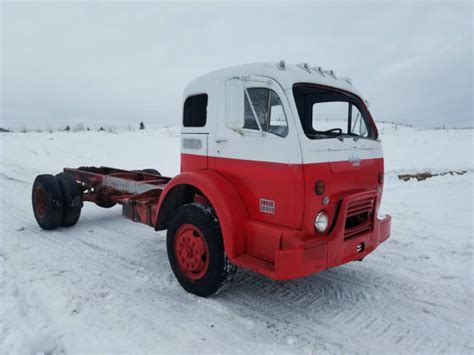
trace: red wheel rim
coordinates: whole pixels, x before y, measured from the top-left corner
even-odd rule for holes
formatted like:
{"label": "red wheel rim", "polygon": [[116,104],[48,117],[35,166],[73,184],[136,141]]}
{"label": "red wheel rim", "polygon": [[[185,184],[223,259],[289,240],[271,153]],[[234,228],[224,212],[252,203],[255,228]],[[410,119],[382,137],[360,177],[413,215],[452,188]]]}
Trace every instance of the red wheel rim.
{"label": "red wheel rim", "polygon": [[44,189],[42,186],[37,186],[35,189],[34,195],[35,205],[35,209],[36,213],[39,218],[44,218],[46,213],[46,197]]}
{"label": "red wheel rim", "polygon": [[176,232],[174,242],[174,251],[177,264],[181,272],[187,277],[192,280],[198,280],[204,277],[209,267],[209,251],[207,243],[203,236],[202,232],[195,226],[190,224],[182,224]]}

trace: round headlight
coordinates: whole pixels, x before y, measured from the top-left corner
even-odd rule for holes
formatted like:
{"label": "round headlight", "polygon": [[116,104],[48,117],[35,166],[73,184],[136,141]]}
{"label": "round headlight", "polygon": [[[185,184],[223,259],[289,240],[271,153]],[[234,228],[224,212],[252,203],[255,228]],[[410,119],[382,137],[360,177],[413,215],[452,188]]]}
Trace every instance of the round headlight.
{"label": "round headlight", "polygon": [[317,215],[314,222],[316,230],[321,233],[325,231],[327,229],[328,225],[328,218],[327,214],[323,211],[322,211],[317,214]]}

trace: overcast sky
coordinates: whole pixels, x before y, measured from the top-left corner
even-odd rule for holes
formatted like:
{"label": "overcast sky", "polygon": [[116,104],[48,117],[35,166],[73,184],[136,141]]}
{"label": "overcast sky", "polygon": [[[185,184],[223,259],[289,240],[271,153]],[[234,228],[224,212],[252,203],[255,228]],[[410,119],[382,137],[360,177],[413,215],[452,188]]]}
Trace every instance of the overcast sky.
{"label": "overcast sky", "polygon": [[250,2],[239,4],[209,2],[171,4],[131,2],[79,2],[1,3],[1,124],[8,127],[43,126],[96,122],[123,125],[135,125],[140,121],[151,124],[179,124],[182,90],[189,81],[203,73],[227,66],[251,62],[285,60],[291,63],[307,62],[336,70],[336,74],[352,77],[355,85],[364,95],[376,120],[390,120],[422,126],[473,125],[473,8],[471,2],[358,2],[266,3]]}

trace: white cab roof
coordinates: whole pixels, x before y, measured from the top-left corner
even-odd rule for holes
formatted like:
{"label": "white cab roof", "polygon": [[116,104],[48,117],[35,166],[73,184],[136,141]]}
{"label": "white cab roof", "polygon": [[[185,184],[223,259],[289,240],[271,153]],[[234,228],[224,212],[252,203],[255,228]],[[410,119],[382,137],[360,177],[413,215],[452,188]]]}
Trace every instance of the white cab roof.
{"label": "white cab roof", "polygon": [[362,98],[361,93],[345,79],[329,73],[329,71],[320,72],[317,66],[305,66],[302,64],[285,64],[284,68],[277,62],[272,63],[267,62],[265,63],[253,63],[230,67],[214,71],[200,76],[189,83],[185,90],[185,97],[192,93],[216,84],[216,82],[224,82],[229,79],[236,77],[249,76],[263,76],[271,78],[278,82],[282,86],[284,90],[291,89],[295,83],[309,83],[323,85],[345,90],[353,93]]}

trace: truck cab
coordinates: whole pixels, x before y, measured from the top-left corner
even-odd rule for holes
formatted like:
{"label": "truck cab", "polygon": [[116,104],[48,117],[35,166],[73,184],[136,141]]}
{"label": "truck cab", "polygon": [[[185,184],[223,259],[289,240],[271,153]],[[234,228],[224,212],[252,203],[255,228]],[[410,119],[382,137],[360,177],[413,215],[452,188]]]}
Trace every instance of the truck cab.
{"label": "truck cab", "polygon": [[290,65],[281,62],[243,65],[213,72],[200,77],[189,84],[184,93],[183,120],[181,135],[181,172],[212,171],[220,175],[232,185],[244,206],[247,218],[245,232],[234,262],[238,265],[255,269],[275,279],[285,279],[298,277],[354,260],[361,260],[389,236],[390,217],[381,220],[376,216],[382,197],[384,169],[382,147],[377,129],[366,102],[348,79],[338,78],[334,72],[306,64]]}
{"label": "truck cab", "polygon": [[377,129],[366,102],[348,79],[338,78],[334,72],[307,64],[287,65],[282,61],[278,63],[265,63],[242,65],[213,72],[193,80],[184,91],[181,136],[181,172],[175,177],[164,177],[155,169],[129,170],[105,167],[64,168],[63,172],[55,176],[47,174],[39,175],[33,183],[32,202],[34,215],[41,228],[49,230],[59,227],[71,227],[78,222],[84,202],[92,202],[105,209],[122,204],[122,214],[130,219],[167,232],[167,252],[170,265],[178,281],[188,292],[205,297],[216,293],[235,267],[247,268],[276,280],[286,280],[301,277],[349,262],[363,259],[390,236],[391,216],[380,219],[377,212],[381,202],[384,176],[382,148]]}

